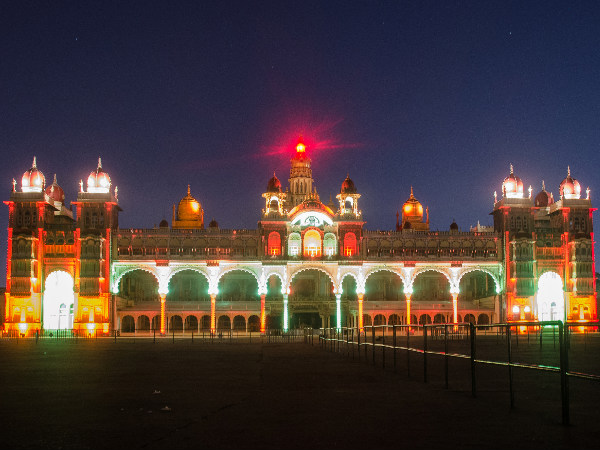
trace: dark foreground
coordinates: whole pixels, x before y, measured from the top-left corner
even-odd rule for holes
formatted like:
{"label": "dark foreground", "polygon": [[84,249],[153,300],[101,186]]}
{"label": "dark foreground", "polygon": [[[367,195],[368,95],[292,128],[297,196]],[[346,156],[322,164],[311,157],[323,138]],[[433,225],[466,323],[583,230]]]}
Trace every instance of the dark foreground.
{"label": "dark foreground", "polygon": [[318,449],[323,448],[597,448],[600,435],[598,427],[600,387],[597,383],[571,380],[571,427],[561,426],[560,395],[556,375],[515,371],[516,409],[509,409],[505,370],[481,369],[478,380],[478,398],[471,397],[468,361],[451,362],[450,390],[444,389],[442,365],[431,360],[427,384],[422,382],[422,364],[415,355],[409,379],[401,363],[396,373],[320,349],[306,344],[206,344],[167,340],[154,344],[148,340],[121,340],[115,344],[112,340],[75,341],[0,341],[0,432],[0,448],[155,448],[159,449],[218,448]]}

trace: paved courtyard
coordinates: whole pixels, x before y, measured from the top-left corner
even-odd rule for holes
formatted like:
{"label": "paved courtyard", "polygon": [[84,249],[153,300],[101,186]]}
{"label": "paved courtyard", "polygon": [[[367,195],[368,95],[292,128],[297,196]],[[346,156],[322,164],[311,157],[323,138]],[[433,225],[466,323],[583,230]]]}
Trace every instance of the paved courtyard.
{"label": "paved courtyard", "polygon": [[[516,409],[509,408],[506,368],[478,368],[478,398],[471,397],[468,361],[454,360],[450,362],[450,390],[444,388],[443,364],[439,358],[430,357],[427,383],[423,383],[422,360],[417,354],[411,360],[411,377],[407,377],[405,354],[398,352],[398,373],[391,369],[391,353],[387,355],[387,368],[382,370],[378,356],[377,367],[318,347],[300,343],[206,343],[165,339],[161,341],[124,339],[117,340],[62,341],[0,340],[1,421],[2,448],[278,448],[495,448],[597,448],[600,383],[571,380],[571,427],[561,426],[559,376],[515,369]],[[590,359],[598,354],[590,343],[585,349]],[[534,349],[520,342],[521,351]]]}

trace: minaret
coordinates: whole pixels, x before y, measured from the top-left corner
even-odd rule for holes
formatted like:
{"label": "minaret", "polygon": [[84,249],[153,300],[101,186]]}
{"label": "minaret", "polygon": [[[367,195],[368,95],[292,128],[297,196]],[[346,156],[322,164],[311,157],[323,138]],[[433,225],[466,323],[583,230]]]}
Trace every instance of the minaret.
{"label": "minaret", "polygon": [[301,142],[299,142],[296,147],[296,154],[291,160],[291,165],[289,183],[290,194],[288,198],[289,205],[287,209],[289,210],[296,206],[306,199],[313,191],[313,182],[311,166],[311,159],[307,157],[305,145]]}

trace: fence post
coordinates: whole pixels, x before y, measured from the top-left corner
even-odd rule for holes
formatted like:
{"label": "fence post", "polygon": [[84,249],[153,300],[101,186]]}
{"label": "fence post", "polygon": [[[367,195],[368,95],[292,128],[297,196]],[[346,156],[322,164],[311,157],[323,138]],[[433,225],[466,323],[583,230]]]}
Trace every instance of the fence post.
{"label": "fence post", "polygon": [[542,350],[543,334],[543,327],[541,324],[539,328],[540,336],[540,350]]}
{"label": "fence post", "polygon": [[407,376],[410,377],[410,352],[411,354],[410,347],[410,327],[408,327],[407,329],[406,327],[407,333],[406,345],[407,349]]}
{"label": "fence post", "polygon": [[114,341],[116,344],[117,338],[117,330],[114,330]]}
{"label": "fence post", "polygon": [[385,332],[386,326],[384,325],[382,329],[383,330],[382,337],[382,366],[384,370],[385,368]]}
{"label": "fence post", "polygon": [[153,343],[157,342],[156,341],[156,329],[154,329],[153,332]]}
{"label": "fence post", "polygon": [[476,398],[476,373],[475,369],[476,347],[476,328],[472,322],[469,327],[471,336],[471,367],[472,389],[472,396]]}
{"label": "fence post", "polygon": [[396,329],[396,325],[393,325],[393,364],[394,372],[396,372],[397,368],[397,361],[396,348],[397,338]]}
{"label": "fence post", "polygon": [[175,341],[175,332],[173,328],[172,335],[172,343],[176,342]]}
{"label": "fence post", "polygon": [[562,408],[562,421],[563,425],[569,425],[570,420],[569,407],[569,386],[567,373],[568,371],[568,364],[567,345],[565,337],[568,333],[568,327],[560,321],[558,321],[559,329],[560,364]]}
{"label": "fence post", "polygon": [[373,324],[371,328],[372,330],[372,362],[374,366],[375,364],[375,328]]}
{"label": "fence post", "polygon": [[427,383],[427,325],[423,323],[423,365],[424,363],[423,372],[424,382]]}
{"label": "fence post", "polygon": [[444,340],[445,338],[444,344],[445,374],[445,386],[447,390],[449,388],[448,371],[448,326],[446,323],[444,326]]}
{"label": "fence post", "polygon": [[357,325],[357,347],[358,359],[360,362],[361,356],[361,335],[360,330]]}
{"label": "fence post", "polygon": [[514,399],[513,380],[512,357],[511,333],[511,328],[508,324],[506,327],[507,340],[508,362],[509,380],[510,406],[512,410],[514,407]]}

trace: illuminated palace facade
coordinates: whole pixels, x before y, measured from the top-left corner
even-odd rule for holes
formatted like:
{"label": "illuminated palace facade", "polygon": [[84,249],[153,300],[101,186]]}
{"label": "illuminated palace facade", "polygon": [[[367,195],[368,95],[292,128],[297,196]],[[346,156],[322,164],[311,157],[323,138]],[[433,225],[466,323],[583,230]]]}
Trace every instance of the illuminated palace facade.
{"label": "illuminated palace facade", "polygon": [[203,207],[189,191],[174,208],[171,224],[164,220],[154,229],[121,229],[118,224],[119,208],[118,192],[100,163],[80,187],[76,201],[66,208],[64,193],[55,179],[49,186],[35,162],[22,176],[20,190],[15,180],[8,205],[9,212],[5,330],[30,335],[37,330],[74,329],[80,332],[169,332],[284,329],[399,324],[475,322],[480,323],[527,320],[595,320],[597,315],[591,203],[588,190],[582,199],[580,183],[568,174],[559,187],[559,201],[544,188],[534,198],[511,169],[492,210],[494,227],[476,227],[465,233],[453,222],[447,231],[429,230],[429,213],[411,192],[396,219],[396,228],[388,231],[366,230],[359,205],[360,193],[349,176],[343,181],[335,202],[321,203],[312,176],[311,161],[301,143],[291,161],[289,185],[285,190],[274,173],[262,195],[265,204],[256,229],[221,229],[213,219],[205,228]]}

